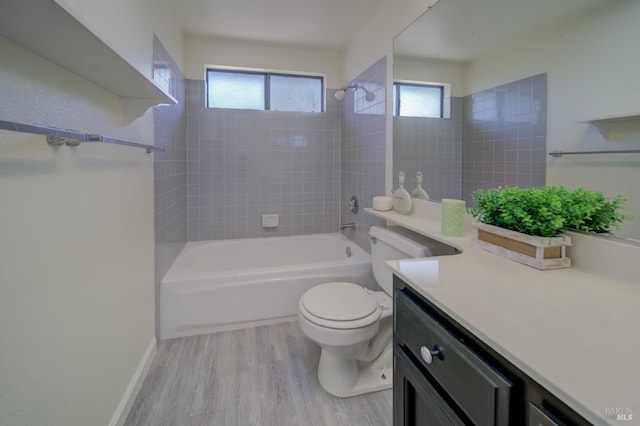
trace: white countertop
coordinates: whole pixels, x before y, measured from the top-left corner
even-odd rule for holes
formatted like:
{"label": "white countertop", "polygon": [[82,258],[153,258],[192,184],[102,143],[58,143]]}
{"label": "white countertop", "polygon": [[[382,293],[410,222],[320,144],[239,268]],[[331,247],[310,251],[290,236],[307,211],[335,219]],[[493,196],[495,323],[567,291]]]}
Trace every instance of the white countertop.
{"label": "white countertop", "polygon": [[622,424],[640,424],[640,352],[640,285],[634,282],[591,274],[574,268],[541,271],[472,246],[470,230],[462,239],[442,236],[439,221],[417,216],[405,216],[392,212],[381,212],[365,209],[369,213],[459,248],[463,253],[456,255],[386,262],[393,272],[446,313],[593,424],[621,424],[606,411],[617,408],[633,409],[633,419]]}

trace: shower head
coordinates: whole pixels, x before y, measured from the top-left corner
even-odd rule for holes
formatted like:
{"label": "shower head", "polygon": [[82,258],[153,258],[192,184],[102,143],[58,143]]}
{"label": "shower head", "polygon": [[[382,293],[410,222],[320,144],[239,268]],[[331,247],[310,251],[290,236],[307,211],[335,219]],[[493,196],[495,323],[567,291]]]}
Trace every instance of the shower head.
{"label": "shower head", "polygon": [[346,95],[346,91],[350,89],[356,90],[360,89],[365,92],[365,100],[369,102],[373,101],[375,98],[375,93],[371,92],[362,86],[361,86],[356,83],[337,90],[334,96],[338,101],[342,101]]}
{"label": "shower head", "polygon": [[365,96],[365,100],[368,102],[373,102],[371,101],[375,100],[375,94],[372,92],[365,90],[367,89],[361,88],[366,92]]}

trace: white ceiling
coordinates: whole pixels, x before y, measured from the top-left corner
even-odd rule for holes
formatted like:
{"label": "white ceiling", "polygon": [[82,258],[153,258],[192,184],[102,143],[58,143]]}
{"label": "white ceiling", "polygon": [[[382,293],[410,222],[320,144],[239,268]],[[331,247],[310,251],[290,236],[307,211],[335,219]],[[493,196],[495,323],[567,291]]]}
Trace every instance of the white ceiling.
{"label": "white ceiling", "polygon": [[464,62],[472,59],[539,28],[568,18],[613,0],[440,0],[436,5],[394,39],[394,52],[401,55]]}
{"label": "white ceiling", "polygon": [[[343,49],[348,42],[386,0],[168,0],[183,31],[188,37],[209,38],[226,38],[260,42],[338,49]],[[406,30],[394,41],[394,51],[403,55],[427,57],[458,61],[467,61],[539,27],[611,0],[440,0],[435,6]]]}
{"label": "white ceiling", "polygon": [[185,34],[189,37],[216,37],[337,49],[342,49],[361,27],[376,11],[385,0],[171,0],[172,7]]}

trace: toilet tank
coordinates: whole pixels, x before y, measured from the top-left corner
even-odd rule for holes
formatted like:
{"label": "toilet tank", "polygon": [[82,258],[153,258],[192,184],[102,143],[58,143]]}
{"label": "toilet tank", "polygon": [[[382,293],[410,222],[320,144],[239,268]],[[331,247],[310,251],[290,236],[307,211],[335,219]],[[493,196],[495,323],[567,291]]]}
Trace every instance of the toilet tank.
{"label": "toilet tank", "polygon": [[401,227],[393,226],[385,228],[372,226],[369,231],[369,235],[371,242],[371,259],[374,276],[379,286],[387,293],[391,296],[393,284],[393,275],[391,271],[384,263],[385,261],[401,259],[427,257],[437,255],[453,254],[457,253],[456,249],[445,244]]}

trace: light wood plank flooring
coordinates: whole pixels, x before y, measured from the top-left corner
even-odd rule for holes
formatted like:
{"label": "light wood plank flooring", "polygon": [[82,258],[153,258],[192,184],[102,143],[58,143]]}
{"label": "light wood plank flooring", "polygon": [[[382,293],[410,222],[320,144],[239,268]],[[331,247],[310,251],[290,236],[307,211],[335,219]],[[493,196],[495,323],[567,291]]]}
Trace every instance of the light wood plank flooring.
{"label": "light wood plank flooring", "polygon": [[390,390],[345,399],[333,397],[322,390],[316,376],[320,350],[315,343],[306,338],[295,321],[241,330],[160,341],[155,359],[124,425],[207,426],[211,425],[236,426],[332,426],[384,426],[392,424],[392,394]]}

